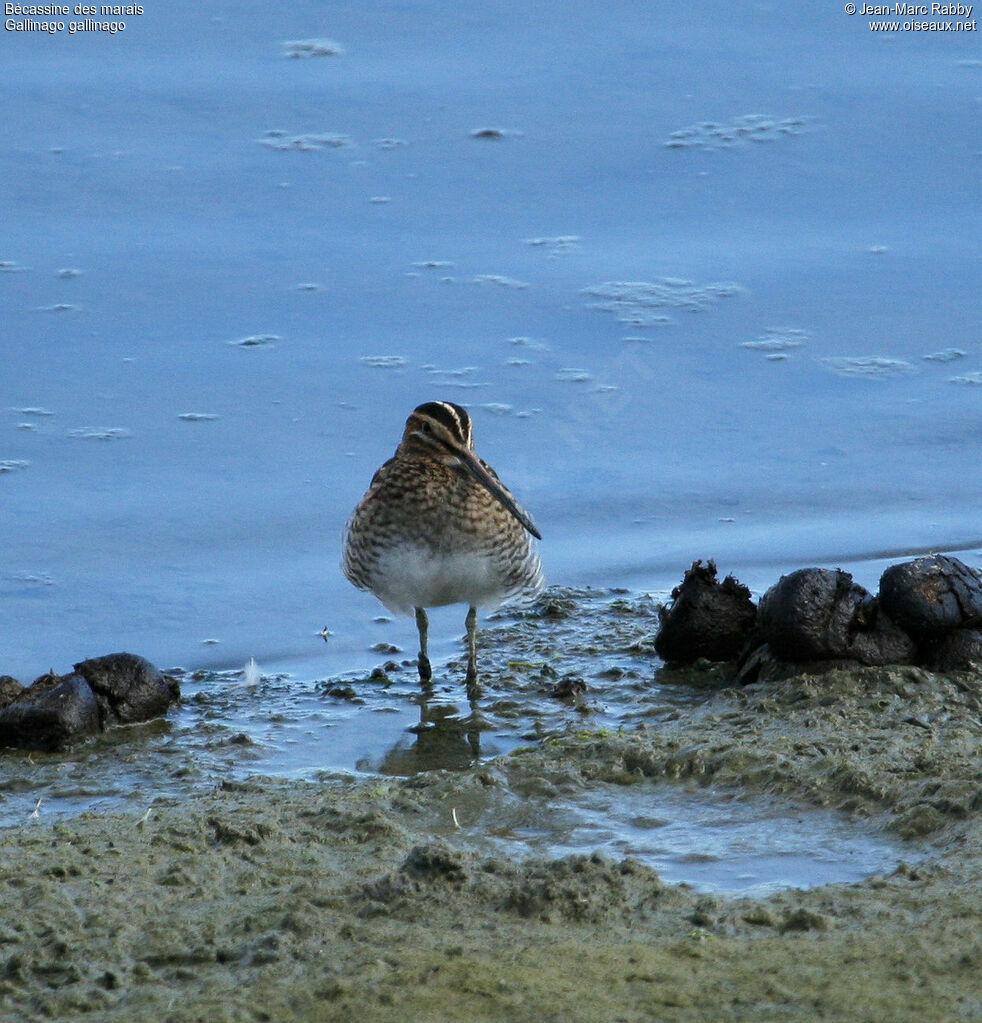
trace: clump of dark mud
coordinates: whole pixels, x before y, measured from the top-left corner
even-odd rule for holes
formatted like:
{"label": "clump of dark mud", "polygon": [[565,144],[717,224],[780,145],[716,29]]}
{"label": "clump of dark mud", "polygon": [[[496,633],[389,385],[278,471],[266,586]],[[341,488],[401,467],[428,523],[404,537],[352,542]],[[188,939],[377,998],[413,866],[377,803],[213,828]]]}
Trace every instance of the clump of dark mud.
{"label": "clump of dark mud", "polygon": [[84,661],[75,665],[72,673],[60,676],[52,672],[37,679],[27,688],[8,676],[0,677],[0,746],[54,751],[67,749],[79,741],[117,725],[146,721],[163,714],[181,697],[177,680],[161,674],[148,660],[128,653],[118,653]]}
{"label": "clump of dark mud", "polygon": [[757,610],[752,601],[750,591],[731,575],[718,582],[716,564],[710,559],[705,568],[699,560],[687,571],[682,583],[672,591],[670,611],[662,607],[659,611],[660,627],[655,643],[656,652],[665,661],[671,663],[688,663],[702,658],[712,661],[730,661],[738,656],[756,622]]}
{"label": "clump of dark mud", "polygon": [[914,663],[916,648],[913,640],[884,613],[875,598],[843,571],[808,568],[786,575],[765,593],[759,604],[757,626],[741,662],[739,680],[745,682],[760,677],[775,677],[803,671],[820,672],[836,668]]}
{"label": "clump of dark mud", "polygon": [[982,662],[982,575],[955,558],[937,555],[887,568],[880,581],[880,601],[885,610],[917,640],[923,661],[941,670],[960,667],[971,661]]}
{"label": "clump of dark mud", "polygon": [[844,668],[911,664],[943,670],[965,669],[982,660],[982,574],[955,558],[936,555],[893,566],[884,572],[876,597],[854,582],[849,572],[807,567],[784,576],[765,593],[755,609],[745,588],[730,576],[719,584],[714,563],[694,563],[660,615],[661,625],[655,648],[668,663],[689,664],[702,659],[736,662],[736,679],[744,684],[760,679],[774,679],[804,672],[818,673]]}

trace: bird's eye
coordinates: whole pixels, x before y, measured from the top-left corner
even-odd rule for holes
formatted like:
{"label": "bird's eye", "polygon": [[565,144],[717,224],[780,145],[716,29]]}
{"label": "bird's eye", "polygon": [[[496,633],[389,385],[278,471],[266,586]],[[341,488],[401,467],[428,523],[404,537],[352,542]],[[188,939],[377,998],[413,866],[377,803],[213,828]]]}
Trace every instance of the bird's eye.
{"label": "bird's eye", "polygon": [[420,426],[420,430],[425,433],[431,433],[432,429],[429,422],[423,421]]}

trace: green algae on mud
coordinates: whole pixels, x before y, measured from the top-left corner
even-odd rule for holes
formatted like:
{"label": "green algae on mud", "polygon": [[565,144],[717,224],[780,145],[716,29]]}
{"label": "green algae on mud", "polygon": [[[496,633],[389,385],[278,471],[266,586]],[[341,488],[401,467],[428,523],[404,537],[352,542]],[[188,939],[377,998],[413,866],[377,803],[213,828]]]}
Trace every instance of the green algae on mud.
{"label": "green algae on mud", "polygon": [[[463,770],[357,780],[340,774],[300,783],[256,778],[155,802],[145,816],[89,814],[51,824],[38,819],[5,831],[0,849],[0,1018],[127,1021],[512,1020],[768,1020],[945,1021],[982,1018],[982,826],[982,678],[976,673],[938,675],[916,669],[866,669],[731,689],[717,672],[665,679],[674,686],[695,682],[689,702],[667,706],[658,691],[644,699],[655,675],[644,649],[650,629],[642,602],[595,601],[570,595],[548,617],[518,618],[482,637],[488,702],[542,706],[541,685],[575,671],[589,680],[585,709],[561,728],[558,715],[543,712],[542,742]],[[643,863],[584,855],[516,861],[464,826],[470,808],[488,800],[547,802],[565,785],[669,786],[681,780],[749,797],[767,793],[839,809],[911,841],[911,862],[856,884],[782,891],[767,897],[722,897],[667,884]],[[637,706],[614,727],[594,704],[605,685],[621,689]]]}

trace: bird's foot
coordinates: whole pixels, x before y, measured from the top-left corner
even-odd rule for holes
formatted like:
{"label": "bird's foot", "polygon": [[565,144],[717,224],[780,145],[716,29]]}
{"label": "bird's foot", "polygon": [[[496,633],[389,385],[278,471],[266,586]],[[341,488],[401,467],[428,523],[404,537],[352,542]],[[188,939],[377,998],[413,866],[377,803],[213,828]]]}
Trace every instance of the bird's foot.
{"label": "bird's foot", "polygon": [[419,676],[422,683],[429,684],[432,680],[432,673],[430,661],[426,654],[419,652],[417,664]]}

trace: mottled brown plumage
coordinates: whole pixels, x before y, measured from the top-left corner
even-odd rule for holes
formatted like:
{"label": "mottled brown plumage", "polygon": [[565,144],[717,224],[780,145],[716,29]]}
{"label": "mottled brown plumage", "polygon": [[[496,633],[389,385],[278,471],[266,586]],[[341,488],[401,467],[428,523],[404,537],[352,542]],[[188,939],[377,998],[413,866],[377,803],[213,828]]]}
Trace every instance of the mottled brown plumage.
{"label": "mottled brown plumage", "polygon": [[544,580],[533,537],[540,538],[534,524],[494,472],[474,453],[471,418],[462,407],[448,402],[430,402],[418,407],[410,416],[396,454],[379,469],[347,525],[343,570],[353,585],[374,593],[393,613],[415,613],[420,635],[419,676],[427,683],[431,677],[426,648],[426,608],[456,603],[468,604],[468,685],[476,685],[476,619],[478,607],[494,607],[513,598],[534,596],[543,588]]}

